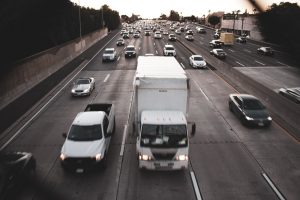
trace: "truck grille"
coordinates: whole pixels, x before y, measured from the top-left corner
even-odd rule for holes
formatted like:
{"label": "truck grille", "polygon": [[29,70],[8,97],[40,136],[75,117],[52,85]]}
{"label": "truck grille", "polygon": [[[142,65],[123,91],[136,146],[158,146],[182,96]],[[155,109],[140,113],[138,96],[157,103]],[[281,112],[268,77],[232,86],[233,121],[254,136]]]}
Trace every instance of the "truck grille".
{"label": "truck grille", "polygon": [[91,165],[95,163],[95,158],[66,158],[64,162],[68,165],[73,166],[84,166]]}
{"label": "truck grille", "polygon": [[156,161],[157,160],[173,160],[174,157],[176,153],[152,153]]}

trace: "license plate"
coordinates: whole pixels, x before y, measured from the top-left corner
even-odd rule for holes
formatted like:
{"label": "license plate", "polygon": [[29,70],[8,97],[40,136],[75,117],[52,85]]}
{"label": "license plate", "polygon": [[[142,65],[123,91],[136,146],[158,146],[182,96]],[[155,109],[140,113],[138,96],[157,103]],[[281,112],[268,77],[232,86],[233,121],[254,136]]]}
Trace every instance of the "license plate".
{"label": "license plate", "polygon": [[83,173],[84,171],[84,169],[78,168],[80,169],[76,169],[76,173]]}
{"label": "license plate", "polygon": [[264,126],[264,123],[263,122],[259,122],[258,125],[260,126]]}

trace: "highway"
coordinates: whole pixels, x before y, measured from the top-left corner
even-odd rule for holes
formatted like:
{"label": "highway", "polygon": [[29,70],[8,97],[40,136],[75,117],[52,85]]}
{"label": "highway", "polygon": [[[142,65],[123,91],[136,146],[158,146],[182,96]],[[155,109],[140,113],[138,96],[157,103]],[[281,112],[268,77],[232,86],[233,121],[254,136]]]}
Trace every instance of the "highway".
{"label": "highway", "polygon": [[[15,125],[7,136],[1,140],[1,147],[5,146],[6,150],[28,151],[33,153],[37,161],[36,184],[25,186],[21,192],[15,194],[15,199],[70,199],[137,200],[164,199],[168,200],[197,199],[211,200],[220,199],[261,199],[265,200],[282,199],[295,200],[300,198],[300,144],[291,135],[274,121],[270,128],[246,128],[240,122],[228,109],[228,94],[240,92],[213,70],[214,66],[206,70],[193,69],[189,66],[188,58],[192,53],[182,43],[189,45],[193,48],[203,52],[204,57],[208,59],[217,59],[208,54],[211,49],[208,44],[212,37],[212,30],[208,30],[207,34],[197,34],[193,42],[185,41],[184,35],[177,36],[182,42],[169,42],[166,35],[161,39],[154,39],[153,35],[127,39],[125,46],[131,44],[135,46],[138,55],[144,55],[150,53],[157,55],[163,55],[163,48],[165,44],[172,43],[176,49],[177,54],[176,58],[185,70],[191,81],[191,93],[189,105],[189,120],[196,122],[196,135],[190,138],[190,148],[189,169],[184,171],[164,172],[139,170],[137,164],[137,157],[135,149],[136,134],[132,128],[132,114],[133,80],[137,64],[137,58],[124,59],[124,46],[117,47],[115,42],[121,35],[110,35],[111,39],[92,56],[83,60],[79,67],[55,87],[32,112],[28,117]],[[77,174],[65,172],[60,165],[59,156],[64,139],[62,133],[67,132],[77,113],[84,110],[85,106],[91,102],[114,102],[116,109],[116,128],[108,154],[108,164],[106,169]],[[228,55],[225,61],[228,65],[246,67],[269,66],[285,67],[295,65],[284,54],[278,51],[275,58],[257,55],[256,50],[259,45],[249,42],[245,44],[238,44],[232,47],[226,47],[225,50]],[[93,76],[96,81],[96,87],[90,97],[76,98],[71,96],[70,92],[74,78]],[[118,58],[115,62],[107,63],[102,63],[102,53],[104,49],[110,47],[116,47]]]}

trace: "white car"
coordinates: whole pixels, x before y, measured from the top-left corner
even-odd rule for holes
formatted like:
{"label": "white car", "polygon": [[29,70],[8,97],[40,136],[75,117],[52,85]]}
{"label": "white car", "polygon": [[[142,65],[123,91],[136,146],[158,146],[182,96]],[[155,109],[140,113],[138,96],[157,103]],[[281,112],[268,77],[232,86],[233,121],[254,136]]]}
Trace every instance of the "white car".
{"label": "white car", "polygon": [[164,30],[163,35],[168,35],[168,33],[169,32],[165,31]]}
{"label": "white car", "polygon": [[156,39],[161,39],[162,37],[162,36],[160,32],[155,32],[154,37]]}
{"label": "white car", "polygon": [[175,33],[179,35],[181,34],[181,32],[178,28],[176,31],[175,29]]}
{"label": "white car", "polygon": [[139,38],[140,37],[140,33],[136,32],[133,34],[134,39],[135,38]]}
{"label": "white car", "polygon": [[113,48],[106,48],[103,53],[102,58],[102,62],[110,61],[114,61],[116,59],[117,55],[117,53],[115,49]]}
{"label": "white car", "polygon": [[165,45],[164,48],[163,53],[164,51],[164,56],[176,56],[176,51],[173,45]]}
{"label": "white car", "polygon": [[73,86],[71,90],[71,94],[74,96],[89,96],[95,87],[95,79],[92,77],[88,77],[90,78],[80,78],[75,81]]}
{"label": "white car", "polygon": [[189,61],[190,65],[194,68],[203,68],[201,69],[207,68],[207,64],[201,55],[193,55],[189,57]]}
{"label": "white car", "polygon": [[191,35],[187,35],[186,34],[185,39],[189,41],[193,41],[194,39],[195,38]]}

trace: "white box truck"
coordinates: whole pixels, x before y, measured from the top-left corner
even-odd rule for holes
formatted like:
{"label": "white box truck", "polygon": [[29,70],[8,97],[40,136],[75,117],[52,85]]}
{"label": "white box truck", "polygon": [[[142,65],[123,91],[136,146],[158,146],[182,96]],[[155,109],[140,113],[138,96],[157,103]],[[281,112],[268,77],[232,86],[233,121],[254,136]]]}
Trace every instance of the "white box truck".
{"label": "white box truck", "polygon": [[[189,140],[187,116],[189,93],[189,81],[185,72],[174,57],[152,56],[139,56],[134,82],[135,92],[135,129],[138,133],[136,146],[139,168],[143,168],[153,170],[173,170],[186,169],[188,166],[189,152]],[[193,122],[191,134],[194,135],[195,131],[195,125]]]}

